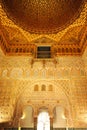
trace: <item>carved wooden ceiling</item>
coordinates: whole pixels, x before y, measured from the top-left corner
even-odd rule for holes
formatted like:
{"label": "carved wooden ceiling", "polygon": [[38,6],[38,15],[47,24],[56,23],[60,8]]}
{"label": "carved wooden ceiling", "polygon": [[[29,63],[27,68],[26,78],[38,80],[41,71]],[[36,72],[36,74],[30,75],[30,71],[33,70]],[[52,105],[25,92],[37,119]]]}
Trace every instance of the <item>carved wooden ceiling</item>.
{"label": "carved wooden ceiling", "polygon": [[[1,0],[1,4],[3,1],[4,5],[5,6],[0,5],[0,20],[1,18],[0,27],[0,41],[1,47],[3,51],[6,55],[33,55],[32,52],[36,54],[37,48],[37,46],[42,45],[47,45],[51,46],[52,53],[57,56],[60,55],[82,55],[86,47],[87,41],[87,29],[86,25],[87,19],[87,4],[86,0],[76,1],[70,0],[70,2],[68,2],[68,0],[65,1],[67,2],[61,1],[56,1],[52,0],[52,2],[45,0],[44,2],[40,2],[36,11],[37,2],[38,3],[39,1],[37,0],[35,4],[33,0],[31,3],[31,0],[29,1],[30,3],[31,11],[33,11],[31,16],[29,15],[31,18],[28,25],[25,20],[24,20],[20,22],[20,19],[19,14],[21,13],[21,9],[22,7],[22,14],[24,14],[24,16],[22,17],[29,19],[28,17],[29,9],[26,5],[26,0],[22,0],[21,4],[16,1],[17,0],[12,1],[12,8],[10,8],[9,0]],[[52,10],[52,23],[48,24],[47,25],[48,20],[47,16],[51,17],[51,16],[49,16],[51,9],[52,3],[53,3],[54,7]],[[34,24],[34,18],[36,18],[36,12],[37,11],[39,11],[39,21],[37,20]],[[56,8],[61,13],[57,14],[53,9]],[[16,10],[16,6],[19,7],[20,5],[20,10]],[[59,18],[59,14],[61,14],[61,18],[59,22],[58,20]],[[19,12],[18,16],[16,11],[20,11]],[[36,25],[40,22],[39,26]],[[49,4],[49,8],[47,10],[47,8]],[[26,9],[23,10],[23,9],[26,6]],[[32,27],[30,24],[32,21]],[[66,6],[67,8],[69,10],[66,10]],[[12,10],[13,7],[15,11]],[[26,11],[27,9],[27,14],[25,13]],[[35,16],[35,17],[32,17],[32,15]],[[69,21],[68,19],[67,17],[69,17]],[[56,7],[60,7],[61,8],[58,8]],[[62,8],[63,5],[64,8]],[[42,14],[45,13],[45,15]],[[69,13],[66,12],[68,11]]]}
{"label": "carved wooden ceiling", "polygon": [[57,32],[63,28],[64,28],[68,25],[73,22],[73,20],[77,18],[78,17],[80,12],[83,5],[83,1],[85,0],[55,0],[43,0],[45,1],[39,0],[28,0],[30,1],[25,0],[21,0],[21,2],[16,0],[11,1],[9,0],[2,0],[3,5],[8,16],[11,19],[17,24],[31,33],[53,33]]}

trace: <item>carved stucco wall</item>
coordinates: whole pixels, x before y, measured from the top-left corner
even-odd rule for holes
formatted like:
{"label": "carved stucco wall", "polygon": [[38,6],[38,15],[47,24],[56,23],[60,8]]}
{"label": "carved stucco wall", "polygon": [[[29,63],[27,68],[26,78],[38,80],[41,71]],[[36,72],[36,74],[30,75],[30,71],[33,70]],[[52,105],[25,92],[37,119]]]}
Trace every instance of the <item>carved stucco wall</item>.
{"label": "carved stucco wall", "polygon": [[[43,62],[41,61],[35,61],[32,67],[31,64],[31,59],[28,58],[30,57],[8,57],[4,56],[0,49],[0,122],[14,120],[14,125],[18,123],[18,118],[21,117],[22,112],[24,107],[30,105],[33,107],[34,111],[34,117],[38,116],[38,112],[39,108],[44,106],[48,108],[50,113],[50,116],[53,117],[53,111],[54,107],[60,105],[64,107],[68,112],[66,112],[66,116],[68,119],[68,126],[71,127],[71,126],[78,127],[86,127],[87,119],[86,120],[87,114],[87,88],[86,90],[87,84],[87,80],[86,63],[86,53],[83,57],[77,56],[78,57],[72,56],[63,56],[58,58],[56,66],[55,65],[52,61],[45,61],[45,66],[43,66]],[[38,89],[36,92],[34,89],[35,85],[38,85]],[[48,90],[50,84],[53,87],[51,91]],[[42,85],[45,85],[45,90],[41,89]]]}
{"label": "carved stucco wall", "polygon": [[[84,61],[86,74],[87,74],[87,46],[84,53],[84,55],[82,57]],[[87,39],[86,42],[87,44]]]}

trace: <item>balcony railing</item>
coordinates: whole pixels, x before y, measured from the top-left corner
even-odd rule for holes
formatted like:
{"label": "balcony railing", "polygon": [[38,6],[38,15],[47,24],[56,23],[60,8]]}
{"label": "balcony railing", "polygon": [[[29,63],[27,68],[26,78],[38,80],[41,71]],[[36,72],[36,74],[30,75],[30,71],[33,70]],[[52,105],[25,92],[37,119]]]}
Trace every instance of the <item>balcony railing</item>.
{"label": "balcony railing", "polygon": [[35,57],[40,58],[51,58],[51,52],[49,51],[37,51],[37,56]]}

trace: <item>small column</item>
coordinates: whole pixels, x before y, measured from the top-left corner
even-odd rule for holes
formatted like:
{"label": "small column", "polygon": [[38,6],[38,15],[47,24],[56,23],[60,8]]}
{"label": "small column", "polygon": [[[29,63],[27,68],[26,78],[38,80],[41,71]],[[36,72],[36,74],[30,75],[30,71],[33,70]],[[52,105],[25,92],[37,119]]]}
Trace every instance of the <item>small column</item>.
{"label": "small column", "polygon": [[22,119],[19,119],[18,128],[18,130],[21,130],[20,120]]}
{"label": "small column", "polygon": [[68,130],[68,119],[66,117],[66,130]]}
{"label": "small column", "polygon": [[37,130],[37,117],[34,117],[34,130]]}
{"label": "small column", "polygon": [[50,130],[53,130],[53,118],[51,116],[50,121]]}

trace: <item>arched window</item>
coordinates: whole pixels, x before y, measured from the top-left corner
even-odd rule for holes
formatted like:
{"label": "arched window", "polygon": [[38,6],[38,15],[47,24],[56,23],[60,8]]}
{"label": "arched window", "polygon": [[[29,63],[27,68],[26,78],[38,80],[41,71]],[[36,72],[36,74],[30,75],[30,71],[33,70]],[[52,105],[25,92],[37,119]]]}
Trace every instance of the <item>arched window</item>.
{"label": "arched window", "polygon": [[49,85],[48,89],[49,91],[53,91],[53,86],[51,85]]}
{"label": "arched window", "polygon": [[41,87],[42,92],[43,91],[46,91],[46,86],[43,84]]}
{"label": "arched window", "polygon": [[38,116],[37,129],[38,130],[50,130],[50,120],[48,112],[42,111],[44,112],[40,112],[40,114]]}
{"label": "arched window", "polygon": [[39,86],[37,85],[34,86],[34,91],[38,91],[39,90]]}

